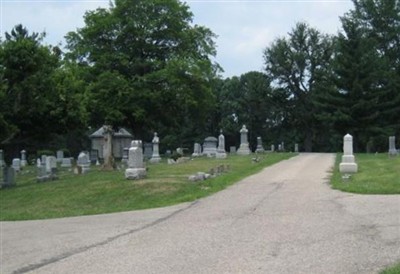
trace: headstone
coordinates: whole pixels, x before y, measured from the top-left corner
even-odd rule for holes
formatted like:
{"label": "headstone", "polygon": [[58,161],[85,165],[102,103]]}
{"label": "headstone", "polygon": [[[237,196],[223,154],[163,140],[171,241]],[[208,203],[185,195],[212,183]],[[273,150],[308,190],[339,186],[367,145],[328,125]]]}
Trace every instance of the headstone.
{"label": "headstone", "polygon": [[157,132],[155,132],[154,135],[152,142],[153,149],[152,156],[150,160],[151,163],[159,163],[161,160],[161,158],[159,154],[159,137],[157,136]]}
{"label": "headstone", "polygon": [[216,155],[217,151],[217,145],[218,141],[217,138],[210,136],[206,138],[205,139],[203,145],[203,155],[205,155],[208,157],[213,157]]}
{"label": "headstone", "polygon": [[42,166],[42,164],[40,158],[37,158],[36,163],[37,168],[38,167]]}
{"label": "headstone", "polygon": [[129,152],[129,148],[124,148],[123,150],[123,154],[121,162],[127,164],[128,162]]}
{"label": "headstone", "polygon": [[274,152],[275,150],[275,145],[272,144],[271,147],[271,152]]}
{"label": "headstone", "polygon": [[26,156],[26,152],[27,151],[23,150],[21,152],[21,167],[25,167],[27,164]]}
{"label": "headstone", "polygon": [[49,173],[46,172],[46,166],[44,165],[40,165],[42,166],[37,166],[37,182],[43,182],[49,180],[50,176]]}
{"label": "headstone", "polygon": [[284,143],[282,140],[281,147],[281,151],[285,151]]}
{"label": "headstone", "polygon": [[294,152],[297,153],[299,152],[299,145],[296,143],[295,142]]}
{"label": "headstone", "polygon": [[21,167],[21,160],[18,158],[14,158],[12,161],[12,169],[13,167],[15,171],[18,172],[20,171]]}
{"label": "headstone", "polygon": [[201,156],[201,145],[198,143],[194,143],[194,147],[192,157],[197,157]]}
{"label": "headstone", "polygon": [[99,151],[97,150],[90,150],[89,154],[89,158],[91,163],[94,164],[98,161],[99,157],[98,154],[99,156]]}
{"label": "headstone", "polygon": [[84,174],[90,171],[90,163],[89,156],[84,152],[80,152],[79,156],[78,154],[77,164],[80,169],[81,167],[82,174]]}
{"label": "headstone", "polygon": [[63,158],[61,163],[61,167],[66,168],[70,168],[72,167],[72,163],[71,158]]}
{"label": "headstone", "polygon": [[245,125],[243,125],[241,130],[240,131],[240,146],[237,152],[237,154],[242,155],[249,155],[251,152],[249,148],[248,137],[248,131]]}
{"label": "headstone", "polygon": [[231,154],[235,154],[236,152],[236,147],[234,146],[230,146],[230,152]]}
{"label": "headstone", "polygon": [[46,160],[47,156],[46,155],[42,155],[41,158],[41,163],[44,164],[46,163]]}
{"label": "headstone", "polygon": [[398,151],[396,150],[395,143],[395,136],[390,136],[389,139],[389,156],[396,156],[398,155]]}
{"label": "headstone", "polygon": [[216,156],[216,158],[223,159],[227,157],[227,155],[225,149],[225,138],[223,134],[222,130],[221,128],[220,133],[218,140],[218,146]]}
{"label": "headstone", "polygon": [[356,173],[358,169],[357,163],[356,165],[355,160],[353,153],[353,140],[352,135],[348,134],[344,136],[343,143],[343,152],[342,161],[339,166],[339,169],[341,173],[346,173],[344,174],[352,173]]}
{"label": "headstone", "polygon": [[142,141],[140,140],[134,140],[131,142],[131,146],[129,150],[128,168],[125,171],[125,178],[128,179],[140,179],[146,177],[146,170],[144,167],[143,156],[142,145]]}
{"label": "headstone", "polygon": [[49,156],[47,157],[46,158],[46,172],[50,174],[51,173],[53,168],[57,169],[57,160],[55,156]]}
{"label": "headstone", "polygon": [[60,163],[63,161],[64,157],[64,151],[62,150],[58,150],[56,153],[57,158],[57,162]]}
{"label": "headstone", "polygon": [[3,150],[0,150],[0,168],[4,166],[5,166],[4,158],[4,154]]}
{"label": "headstone", "polygon": [[6,167],[6,165],[3,169],[3,180],[2,187],[10,187],[15,186],[15,169],[12,167]]}
{"label": "headstone", "polygon": [[147,159],[151,159],[151,158],[153,154],[153,144],[151,143],[144,143],[143,147],[144,151],[144,158]]}
{"label": "headstone", "polygon": [[257,137],[257,144],[256,151],[257,153],[261,153],[265,152],[264,148],[262,144],[262,140],[261,137]]}
{"label": "headstone", "polygon": [[282,145],[280,144],[278,144],[278,151],[282,151]]}

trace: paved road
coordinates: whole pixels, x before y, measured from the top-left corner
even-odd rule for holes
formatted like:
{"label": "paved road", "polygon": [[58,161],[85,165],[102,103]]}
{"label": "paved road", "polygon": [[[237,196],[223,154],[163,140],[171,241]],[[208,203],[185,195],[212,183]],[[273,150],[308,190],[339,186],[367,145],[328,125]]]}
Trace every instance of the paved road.
{"label": "paved road", "polygon": [[302,154],[264,170],[219,193],[192,203],[188,203],[166,208],[93,216],[37,221],[0,223],[2,236],[1,273],[183,273],[374,273],[400,259],[400,196],[356,195],[332,190],[327,183],[334,160],[333,154]]}

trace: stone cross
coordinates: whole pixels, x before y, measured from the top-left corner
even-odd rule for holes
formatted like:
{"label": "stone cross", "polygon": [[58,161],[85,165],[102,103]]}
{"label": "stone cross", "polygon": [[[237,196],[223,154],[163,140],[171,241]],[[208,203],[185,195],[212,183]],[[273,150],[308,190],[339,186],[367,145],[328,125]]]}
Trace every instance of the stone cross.
{"label": "stone cross", "polygon": [[25,167],[27,164],[26,156],[26,152],[27,151],[23,150],[21,152],[21,167]]}
{"label": "stone cross", "polygon": [[157,136],[157,132],[154,132],[154,136],[152,141],[153,147],[152,158],[151,156],[150,162],[153,163],[159,163],[161,160],[161,158],[159,154],[159,137]]}
{"label": "stone cross", "polygon": [[353,154],[353,138],[350,134],[346,134],[343,139],[343,152],[342,161],[339,166],[339,169],[341,173],[346,173],[344,174],[352,173],[356,173],[358,170],[358,166],[355,162],[355,158]]}
{"label": "stone cross", "polygon": [[389,139],[389,156],[397,156],[398,154],[398,153],[395,146],[395,136],[390,136]]}
{"label": "stone cross", "polygon": [[224,137],[222,129],[221,128],[220,133],[218,140],[218,146],[216,156],[216,158],[223,159],[227,157],[227,155],[225,149],[225,137]]}
{"label": "stone cross", "polygon": [[140,179],[146,177],[146,170],[144,167],[143,156],[142,145],[142,141],[140,140],[134,140],[131,142],[131,146],[129,150],[128,168],[125,171],[125,178],[128,179]]}
{"label": "stone cross", "polygon": [[248,131],[245,125],[243,125],[241,130],[240,131],[240,141],[241,143],[239,148],[237,152],[237,154],[242,155],[249,155],[251,152],[249,148],[248,137]]}

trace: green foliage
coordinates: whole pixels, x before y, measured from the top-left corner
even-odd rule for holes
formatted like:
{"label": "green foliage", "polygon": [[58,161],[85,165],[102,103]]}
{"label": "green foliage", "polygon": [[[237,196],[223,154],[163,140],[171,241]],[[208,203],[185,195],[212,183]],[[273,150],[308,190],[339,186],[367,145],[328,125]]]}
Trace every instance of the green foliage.
{"label": "green foliage", "polygon": [[[18,175],[16,188],[0,189],[0,220],[17,220],[53,218],[116,212],[166,206],[184,202],[193,201],[219,191],[248,176],[259,171],[265,167],[290,157],[294,155],[281,153],[269,155],[256,164],[252,163],[251,156],[234,156],[224,159],[197,158],[184,164],[169,165],[165,162],[149,166],[147,179],[138,180],[124,180],[124,174],[120,171],[102,172],[94,170],[87,174],[78,176],[66,171],[59,173],[60,180],[43,183],[36,183],[35,172],[28,168]],[[210,168],[214,168],[222,164],[230,164],[230,172],[208,180],[196,183],[189,183],[186,177],[200,171],[207,172]]]}

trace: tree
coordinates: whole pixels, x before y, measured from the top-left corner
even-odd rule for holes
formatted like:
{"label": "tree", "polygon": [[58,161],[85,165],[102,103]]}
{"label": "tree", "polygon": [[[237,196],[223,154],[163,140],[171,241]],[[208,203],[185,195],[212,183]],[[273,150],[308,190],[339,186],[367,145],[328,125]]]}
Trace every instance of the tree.
{"label": "tree", "polygon": [[163,136],[169,135],[172,143],[182,142],[194,129],[204,127],[205,118],[214,104],[214,98],[210,85],[218,70],[218,66],[212,63],[210,57],[215,54],[214,34],[207,28],[191,24],[192,15],[187,5],[175,0],[141,0],[135,1],[118,0],[107,9],[100,9],[86,13],[84,27],[67,35],[68,58],[75,61],[88,72],[84,79],[89,83],[86,92],[90,102],[91,122],[93,127],[104,123],[127,126],[135,129],[135,133],[142,137],[149,135],[156,130]]}
{"label": "tree", "polygon": [[308,26],[306,23],[298,23],[294,29],[289,34],[289,38],[280,38],[274,41],[264,52],[264,57],[267,75],[271,77],[273,83],[279,89],[285,92],[288,103],[288,115],[289,122],[293,129],[304,141],[304,146],[306,151],[312,151],[313,141],[326,125],[318,119],[317,113],[319,109],[316,103],[316,98],[325,92],[326,86],[330,84],[328,79],[331,72],[331,67],[333,48],[333,39]]}

